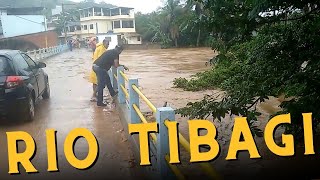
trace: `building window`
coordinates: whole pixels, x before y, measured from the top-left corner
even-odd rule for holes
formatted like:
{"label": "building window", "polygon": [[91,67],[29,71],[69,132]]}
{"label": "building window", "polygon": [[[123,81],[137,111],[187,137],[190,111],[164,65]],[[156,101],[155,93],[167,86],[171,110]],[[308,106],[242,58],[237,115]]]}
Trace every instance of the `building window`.
{"label": "building window", "polygon": [[72,27],[68,27],[70,28],[70,32],[74,32],[75,31],[75,27],[74,26],[70,26]]}
{"label": "building window", "polygon": [[111,14],[111,10],[104,8],[103,9],[103,15],[106,16],[110,16]]}
{"label": "building window", "polygon": [[94,29],[94,28],[93,24],[90,24],[90,29]]}
{"label": "building window", "polygon": [[121,15],[130,15],[130,9],[126,8],[121,8]]}
{"label": "building window", "polygon": [[118,8],[114,9],[111,9],[111,16],[115,16],[120,15],[120,9]]}
{"label": "building window", "polygon": [[122,21],[122,28],[134,28],[133,23],[133,21]]}
{"label": "building window", "polygon": [[86,24],[85,26],[84,24],[84,30],[87,30],[88,29]]}
{"label": "building window", "polygon": [[121,28],[120,23],[120,21],[114,21],[114,29]]}
{"label": "building window", "polygon": [[101,8],[94,8],[94,16],[102,16],[101,12]]}

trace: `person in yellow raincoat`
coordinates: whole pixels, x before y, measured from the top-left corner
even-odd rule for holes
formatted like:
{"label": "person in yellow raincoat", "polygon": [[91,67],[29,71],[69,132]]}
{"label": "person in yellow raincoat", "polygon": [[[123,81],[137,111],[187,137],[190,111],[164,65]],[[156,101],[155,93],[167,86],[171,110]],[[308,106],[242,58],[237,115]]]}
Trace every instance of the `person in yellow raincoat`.
{"label": "person in yellow raincoat", "polygon": [[[109,46],[109,41],[106,39],[104,39],[102,43],[98,43],[96,46],[96,48],[93,55],[93,62],[99,58],[104,52],[106,52]],[[91,71],[89,80],[93,85],[93,94],[91,100],[92,101],[96,101],[97,89],[97,79],[96,74],[92,69]]]}

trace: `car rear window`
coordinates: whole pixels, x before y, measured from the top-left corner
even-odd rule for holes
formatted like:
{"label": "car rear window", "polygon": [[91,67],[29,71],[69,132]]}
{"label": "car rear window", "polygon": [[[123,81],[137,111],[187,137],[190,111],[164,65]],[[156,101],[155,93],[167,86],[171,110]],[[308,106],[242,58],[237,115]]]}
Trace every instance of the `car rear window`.
{"label": "car rear window", "polygon": [[2,56],[0,56],[0,76],[3,76],[12,75],[13,73],[12,69],[8,62],[8,59],[6,57]]}

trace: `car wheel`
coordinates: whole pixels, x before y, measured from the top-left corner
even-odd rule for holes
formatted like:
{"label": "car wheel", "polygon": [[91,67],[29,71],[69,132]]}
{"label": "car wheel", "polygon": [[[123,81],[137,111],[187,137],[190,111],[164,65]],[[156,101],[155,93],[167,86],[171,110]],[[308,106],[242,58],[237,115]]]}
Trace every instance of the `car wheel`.
{"label": "car wheel", "polygon": [[46,88],[42,96],[44,100],[45,99],[49,99],[50,97],[50,89],[49,80],[47,80],[46,84]]}
{"label": "car wheel", "polygon": [[22,117],[26,118],[23,120],[28,121],[33,121],[35,116],[35,105],[34,100],[32,95],[30,95],[28,99],[28,105],[27,110],[25,114],[26,115]]}

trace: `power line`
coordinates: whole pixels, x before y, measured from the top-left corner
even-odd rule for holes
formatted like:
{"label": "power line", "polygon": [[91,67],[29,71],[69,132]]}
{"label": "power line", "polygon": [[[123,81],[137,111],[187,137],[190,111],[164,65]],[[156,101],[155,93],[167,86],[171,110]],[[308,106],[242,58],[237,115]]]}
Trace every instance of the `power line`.
{"label": "power line", "polygon": [[43,25],[43,23],[40,23],[26,18],[20,17],[22,16],[14,15],[15,16],[19,18],[23,19],[27,21],[32,22],[34,23]]}

